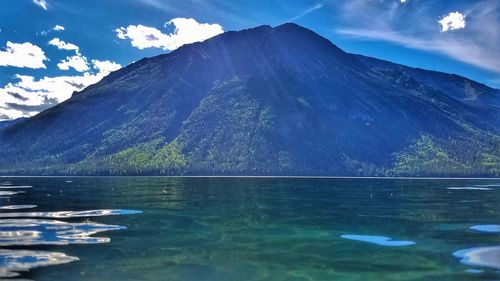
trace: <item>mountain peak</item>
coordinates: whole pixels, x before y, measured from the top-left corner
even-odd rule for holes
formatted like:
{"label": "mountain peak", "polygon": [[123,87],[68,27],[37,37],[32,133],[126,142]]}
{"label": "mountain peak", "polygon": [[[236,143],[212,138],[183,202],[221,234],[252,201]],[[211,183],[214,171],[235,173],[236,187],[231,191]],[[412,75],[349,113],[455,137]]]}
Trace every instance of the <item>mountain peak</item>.
{"label": "mountain peak", "polygon": [[274,29],[291,30],[305,30],[312,31],[298,24],[291,22],[287,22],[282,24],[281,24],[275,27],[274,28]]}
{"label": "mountain peak", "polygon": [[286,34],[290,38],[294,37],[295,38],[301,37],[305,39],[307,35],[310,38],[314,38],[325,42],[326,41],[332,44],[329,40],[319,35],[313,31],[305,27],[299,25],[295,23],[285,23],[273,27],[269,25],[263,25],[251,28],[238,31],[229,31],[208,40],[230,37],[236,34],[243,35],[254,35],[259,36],[266,35],[273,36],[276,34]]}
{"label": "mountain peak", "polygon": [[306,28],[295,23],[288,22],[290,23],[284,23],[273,27],[270,25],[262,25],[245,29],[237,31],[229,31],[225,33],[246,33],[251,32],[255,33],[270,32],[274,30],[301,31],[305,31],[314,32]]}

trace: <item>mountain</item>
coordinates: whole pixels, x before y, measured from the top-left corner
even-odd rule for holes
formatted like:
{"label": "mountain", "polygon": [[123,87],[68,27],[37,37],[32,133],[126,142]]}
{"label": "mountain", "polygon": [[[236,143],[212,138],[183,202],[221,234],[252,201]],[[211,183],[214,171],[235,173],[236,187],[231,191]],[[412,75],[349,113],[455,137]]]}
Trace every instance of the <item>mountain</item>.
{"label": "mountain", "polygon": [[5,127],[11,126],[18,123],[23,121],[28,118],[20,118],[11,120],[0,121],[0,129],[7,128]]}
{"label": "mountain", "polygon": [[203,42],[186,45],[170,53],[141,60],[110,74],[99,82],[73,95],[70,99],[35,116],[0,130],[0,172],[4,174],[157,175],[247,175],[438,176],[500,176],[500,91],[459,76],[409,67],[345,52],[328,40],[309,30],[294,24],[285,24],[276,27],[262,26],[237,32],[227,32]]}

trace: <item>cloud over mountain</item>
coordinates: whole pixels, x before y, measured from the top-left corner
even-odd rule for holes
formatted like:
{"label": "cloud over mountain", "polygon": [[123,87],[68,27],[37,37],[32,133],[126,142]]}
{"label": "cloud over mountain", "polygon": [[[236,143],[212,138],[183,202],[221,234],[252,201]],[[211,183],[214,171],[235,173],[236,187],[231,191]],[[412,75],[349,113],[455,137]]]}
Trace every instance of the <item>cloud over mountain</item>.
{"label": "cloud over mountain", "polygon": [[64,60],[57,64],[58,68],[62,70],[68,70],[71,68],[79,72],[84,72],[88,70],[89,68],[86,57],[85,57],[78,53],[76,55],[68,57]]}
{"label": "cloud over mountain", "polygon": [[203,41],[224,32],[222,27],[218,24],[199,23],[195,20],[191,18],[175,18],[165,23],[164,27],[174,26],[174,31],[170,33],[166,34],[155,28],[142,25],[130,25],[126,27],[120,27],[115,30],[117,37],[124,40],[126,39],[130,40],[132,46],[139,49],[152,48],[159,48],[170,51],[174,50],[183,45],[196,42]]}
{"label": "cloud over mountain", "polygon": [[96,83],[111,72],[121,68],[119,64],[107,61],[92,60],[93,68],[97,70],[95,73],[87,72],[77,76],[68,76],[44,77],[40,79],[27,75],[16,75],[16,82],[9,83],[4,87],[0,89],[0,120],[31,116],[47,108],[70,98],[73,92],[82,90],[88,86]]}
{"label": "cloud over mountain", "polygon": [[[73,55],[68,56],[57,63],[57,68],[64,71],[73,70],[82,73],[78,75],[46,76],[41,78],[33,75],[16,74],[11,82],[0,88],[0,120],[12,119],[23,117],[32,116],[71,97],[73,92],[82,90],[88,86],[96,83],[111,72],[121,68],[120,64],[107,60],[88,59],[80,51],[80,47],[56,37],[47,42],[48,44],[64,51],[73,51]],[[141,49],[148,48],[160,48],[166,50],[173,50],[185,44],[201,41],[224,32],[219,24],[198,23],[195,19],[176,18],[164,24],[164,28],[174,28],[171,33],[164,33],[155,28],[139,25],[118,28],[114,31],[120,39],[128,39],[134,47]],[[46,68],[44,61],[49,60],[41,48],[28,42],[20,44],[9,41],[5,50],[0,52],[0,66],[10,66],[32,68]],[[42,35],[46,35],[51,31],[62,31],[66,29],[61,25],[55,25],[51,30],[42,32]],[[33,2],[46,10],[47,6],[46,1],[41,0]]]}

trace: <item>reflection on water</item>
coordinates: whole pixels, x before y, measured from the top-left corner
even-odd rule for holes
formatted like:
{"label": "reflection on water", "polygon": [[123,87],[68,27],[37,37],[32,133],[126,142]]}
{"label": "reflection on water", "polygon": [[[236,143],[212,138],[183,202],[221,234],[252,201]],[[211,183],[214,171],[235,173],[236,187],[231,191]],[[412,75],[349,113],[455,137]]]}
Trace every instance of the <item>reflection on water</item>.
{"label": "reflection on water", "polygon": [[91,237],[92,235],[105,231],[126,229],[124,226],[108,225],[90,222],[78,223],[71,223],[55,220],[31,219],[5,219],[0,221],[0,246],[50,245],[84,244],[107,243],[111,239],[104,237]]}
{"label": "reflection on water", "polygon": [[[51,219],[56,218],[61,219],[98,217],[116,215],[128,215],[141,213],[140,211],[115,209],[99,209],[95,210],[45,212],[0,212],[0,247],[19,247],[49,245],[90,244],[107,243],[111,241],[109,237],[96,237],[92,235],[102,232],[127,229],[123,226],[102,224],[88,220],[82,222],[67,222]],[[21,272],[25,272],[35,268],[52,265],[64,264],[79,260],[78,257],[70,256],[59,252],[7,249],[0,249],[0,278],[18,277]],[[0,196],[10,196],[2,199],[9,201],[12,196],[26,193],[26,191],[20,191],[15,189],[21,189],[34,188],[30,185],[14,185],[9,182],[5,182],[0,187]],[[38,206],[33,204],[1,205],[0,210],[15,210],[37,208]],[[33,218],[45,218],[43,219],[31,219]]]}
{"label": "reflection on water", "polygon": [[4,213],[0,213],[0,218],[30,217],[49,218],[67,218],[90,217],[106,216],[117,215],[128,215],[141,213],[141,211],[133,210],[111,209],[104,209],[100,210],[73,211],[46,212],[40,212]]}
{"label": "reflection on water", "polygon": [[410,241],[398,241],[388,237],[380,236],[358,235],[341,235],[342,238],[352,240],[358,241],[375,244],[380,246],[397,247],[408,246],[416,244],[416,242]]}
{"label": "reflection on water", "polygon": [[8,205],[4,206],[0,206],[0,210],[11,210],[28,209],[35,208],[38,206],[36,205]]}
{"label": "reflection on water", "polygon": [[[0,201],[1,206],[37,205],[33,209],[19,210],[9,207],[0,210],[0,248],[15,251],[22,250],[64,253],[69,257],[78,257],[80,261],[59,266],[36,268],[20,274],[19,278],[38,280],[96,280],[119,281],[137,280],[218,281],[250,280],[255,281],[319,281],[324,280],[369,281],[455,281],[500,280],[500,263],[497,249],[500,245],[500,234],[495,231],[500,222],[500,180],[437,180],[250,178],[173,178],[151,177],[86,178],[0,178],[0,182],[10,180],[10,186],[33,186],[32,189],[0,189],[4,191],[27,191]],[[144,211],[143,215],[132,215],[135,211],[120,210],[125,207]],[[111,241],[109,244],[87,244]]]}
{"label": "reflection on water", "polygon": [[496,233],[500,233],[500,225],[474,225],[469,228],[475,230],[482,232]]}
{"label": "reflection on water", "polygon": [[490,247],[481,247],[466,249],[454,252],[453,255],[458,258],[459,258],[462,263],[473,266],[487,267],[495,269],[500,269],[500,246],[492,246]]}
{"label": "reflection on water", "polygon": [[483,271],[485,270],[475,269],[469,269],[465,270],[466,273],[477,274],[485,272]]}
{"label": "reflection on water", "polygon": [[5,277],[15,277],[20,275],[20,272],[24,272],[34,268],[52,265],[55,265],[68,263],[79,260],[77,257],[67,256],[66,254],[57,252],[36,251],[22,250],[10,250],[0,249],[0,278]]}
{"label": "reflection on water", "polygon": [[9,196],[25,193],[25,191],[1,191],[0,189],[0,196]]}
{"label": "reflection on water", "polygon": [[451,190],[475,190],[490,191],[494,190],[494,188],[486,187],[471,186],[468,186],[464,187],[449,187],[446,189]]}

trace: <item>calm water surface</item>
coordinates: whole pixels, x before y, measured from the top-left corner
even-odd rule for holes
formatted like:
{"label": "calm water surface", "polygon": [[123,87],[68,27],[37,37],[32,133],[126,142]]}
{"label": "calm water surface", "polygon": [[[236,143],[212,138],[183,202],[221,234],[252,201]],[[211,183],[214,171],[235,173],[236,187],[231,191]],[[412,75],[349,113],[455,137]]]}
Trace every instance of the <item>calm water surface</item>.
{"label": "calm water surface", "polygon": [[224,178],[123,178],[0,178],[0,278],[5,277],[36,280],[202,280],[409,280],[500,280],[500,180],[414,180],[360,179]]}

